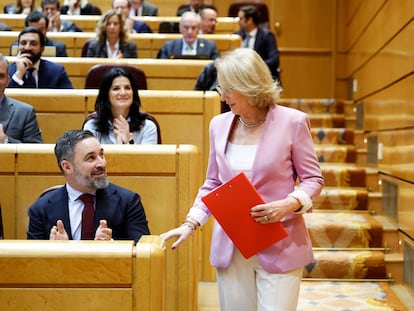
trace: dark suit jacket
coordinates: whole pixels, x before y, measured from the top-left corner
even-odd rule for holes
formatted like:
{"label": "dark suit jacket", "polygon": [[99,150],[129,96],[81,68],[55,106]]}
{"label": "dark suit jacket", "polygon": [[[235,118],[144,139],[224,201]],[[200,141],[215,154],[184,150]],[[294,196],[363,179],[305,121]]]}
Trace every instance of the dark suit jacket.
{"label": "dark suit jacket", "polygon": [[206,4],[203,4],[197,12],[196,12],[190,4],[182,5],[180,5],[178,9],[176,14],[177,16],[181,16],[184,13],[190,11],[192,11],[196,13],[200,13],[203,9],[207,8],[211,8],[217,11],[217,10],[214,5],[204,3]]}
{"label": "dark suit jacket", "polygon": [[[102,12],[101,12],[100,8],[94,5],[88,3],[88,4],[80,9],[80,15],[101,15]],[[60,7],[61,14],[67,14],[69,10],[69,6],[68,5],[64,5]]]}
{"label": "dark suit jacket", "polygon": [[[279,71],[278,73],[279,65],[279,53],[277,45],[276,40],[272,32],[263,29],[259,27],[257,33],[255,41],[254,49],[262,58],[268,66],[271,72],[273,77],[279,79]],[[241,30],[235,33],[242,37],[243,41],[247,34]]]}
{"label": "dark suit jacket", "polygon": [[[110,183],[108,187],[104,189],[98,189],[96,193],[95,212],[95,221],[94,232],[98,228],[100,220],[106,219],[108,227],[112,229],[112,236],[114,240],[134,240],[137,242],[141,236],[150,234],[144,209],[139,195],[131,191],[116,185]],[[50,230],[56,223],[59,219],[63,221],[69,239],[73,239],[70,226],[68,202],[68,194],[65,185],[45,194],[32,204],[28,210],[29,224],[27,235],[27,239],[49,239]]]}
{"label": "dark suit jacket", "polygon": [[[40,62],[38,74],[38,88],[64,89],[73,89],[72,84],[63,66],[59,64],[55,63],[42,59],[40,59]],[[12,77],[16,71],[16,63],[11,63],[9,66],[9,74],[10,78],[8,86],[10,88],[16,88],[25,87],[17,84],[12,78]]]}
{"label": "dark suit jacket", "polygon": [[135,20],[134,19],[133,28],[136,33],[153,33],[152,29],[145,23],[141,21]]}
{"label": "dark suit jacket", "polygon": [[[163,46],[159,51],[156,58],[168,59],[170,55],[182,54],[183,43],[183,39],[181,38],[165,42]],[[197,38],[197,50],[196,55],[206,55],[210,59],[215,59],[220,56],[220,55],[215,42],[200,38]]]}
{"label": "dark suit jacket", "polygon": [[142,6],[142,16],[158,16],[158,7],[155,5],[149,2],[143,1]]}
{"label": "dark suit jacket", "polygon": [[39,127],[34,108],[30,105],[5,96],[4,95],[0,108],[0,123],[3,124],[3,128],[8,137],[9,143],[43,143]]}
{"label": "dark suit jacket", "polygon": [[[66,45],[63,43],[47,38],[46,37],[46,41],[45,45],[48,46],[54,46],[56,49],[56,57],[67,57]],[[14,56],[16,55],[12,55],[12,46],[18,46],[18,40],[15,40],[10,47],[10,56]]]}
{"label": "dark suit jacket", "polygon": [[62,30],[59,31],[64,32],[82,32],[83,30],[78,26],[74,23],[66,20],[61,20],[61,25]]}
{"label": "dark suit jacket", "polygon": [[[107,58],[108,56],[107,50],[106,43],[102,43],[96,40],[91,40],[88,45],[87,56],[88,57],[92,57]],[[137,52],[137,47],[135,43],[134,42],[130,42],[125,45],[120,45],[120,50],[123,54],[123,58],[136,58],[138,57]]]}

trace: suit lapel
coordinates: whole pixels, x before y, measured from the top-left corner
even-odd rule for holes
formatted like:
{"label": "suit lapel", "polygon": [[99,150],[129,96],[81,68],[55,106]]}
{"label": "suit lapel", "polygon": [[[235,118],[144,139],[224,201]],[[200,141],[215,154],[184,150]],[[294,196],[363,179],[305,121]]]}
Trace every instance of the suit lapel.
{"label": "suit lapel", "polygon": [[4,95],[2,104],[0,110],[0,121],[3,125],[5,131],[6,130],[8,126],[9,120],[10,120],[14,110],[14,106],[13,103],[9,103],[8,97]]}
{"label": "suit lapel", "polygon": [[[114,189],[113,189],[110,184],[107,188],[103,189],[98,189],[96,193],[96,198],[95,221],[95,225],[97,228],[100,219],[110,219],[114,217],[110,217],[116,212],[116,207],[119,206],[119,197]],[[107,226],[110,226],[109,222]]]}
{"label": "suit lapel", "polygon": [[69,215],[68,198],[68,194],[65,186],[61,186],[63,187],[51,191],[55,191],[57,193],[50,199],[48,199],[49,208],[46,208],[50,214],[50,219],[61,219],[65,226],[69,239],[73,239],[72,234]]}

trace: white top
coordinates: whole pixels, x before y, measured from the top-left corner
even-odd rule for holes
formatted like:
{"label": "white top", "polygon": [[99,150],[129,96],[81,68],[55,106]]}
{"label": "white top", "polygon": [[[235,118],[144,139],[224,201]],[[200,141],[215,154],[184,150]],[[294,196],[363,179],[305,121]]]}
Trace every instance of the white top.
{"label": "white top", "polygon": [[108,41],[106,41],[106,45],[108,58],[117,58],[119,51],[119,39],[115,45],[115,49],[113,53],[111,51],[110,46]]}
{"label": "white top", "polygon": [[[132,133],[132,139],[134,140],[134,144],[158,144],[158,137],[157,128],[154,122],[150,120],[146,119],[143,127],[140,131],[136,131]],[[97,131],[96,120],[92,119],[86,122],[83,129],[91,131],[101,144],[117,144],[117,141],[114,135],[113,131],[114,127],[111,121],[109,121],[109,134],[107,135]]]}
{"label": "white top", "polygon": [[256,154],[257,149],[257,145],[245,145],[229,143],[228,144],[226,156],[229,161],[232,168],[236,175],[241,172],[245,172],[249,179],[251,179],[251,173],[253,164]]}

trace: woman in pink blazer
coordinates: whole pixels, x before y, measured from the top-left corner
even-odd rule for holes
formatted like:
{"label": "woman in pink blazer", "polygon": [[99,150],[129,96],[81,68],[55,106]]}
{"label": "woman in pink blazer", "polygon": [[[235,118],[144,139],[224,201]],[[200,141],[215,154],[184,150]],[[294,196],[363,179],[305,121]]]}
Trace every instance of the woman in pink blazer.
{"label": "woman in pink blazer", "polygon": [[265,226],[270,223],[281,222],[289,236],[261,251],[255,256],[245,259],[219,224],[215,222],[213,231],[210,258],[211,264],[216,267],[221,311],[246,310],[274,311],[279,310],[296,310],[303,267],[313,260],[312,245],[302,214],[311,210],[313,199],[318,196],[323,186],[323,178],[315,152],[310,131],[310,121],[306,114],[297,110],[277,105],[281,89],[277,82],[273,81],[267,66],[254,50],[241,48],[216,61],[221,99],[229,105],[231,111],[214,117],[210,125],[210,152],[206,180],[200,189],[183,225],[160,235],[166,240],[174,236],[179,238],[171,245],[173,249],[189,237],[196,228],[205,224],[211,214],[201,198],[242,171],[247,175],[266,203],[254,206],[251,210],[251,215],[255,221]]}

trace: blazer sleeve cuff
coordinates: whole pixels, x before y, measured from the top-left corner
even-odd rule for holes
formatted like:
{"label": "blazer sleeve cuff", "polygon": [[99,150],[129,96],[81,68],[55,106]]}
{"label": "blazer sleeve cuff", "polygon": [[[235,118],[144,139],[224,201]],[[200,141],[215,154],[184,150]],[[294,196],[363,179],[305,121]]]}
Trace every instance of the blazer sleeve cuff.
{"label": "blazer sleeve cuff", "polygon": [[301,204],[302,205],[301,208],[295,211],[294,214],[302,214],[308,211],[312,206],[312,201],[309,195],[303,191],[301,190],[295,190],[289,194],[287,195],[294,198],[298,200]]}
{"label": "blazer sleeve cuff", "polygon": [[24,81],[20,79],[15,75],[17,74],[13,74],[12,79],[16,83],[20,86],[22,86],[24,83]]}

